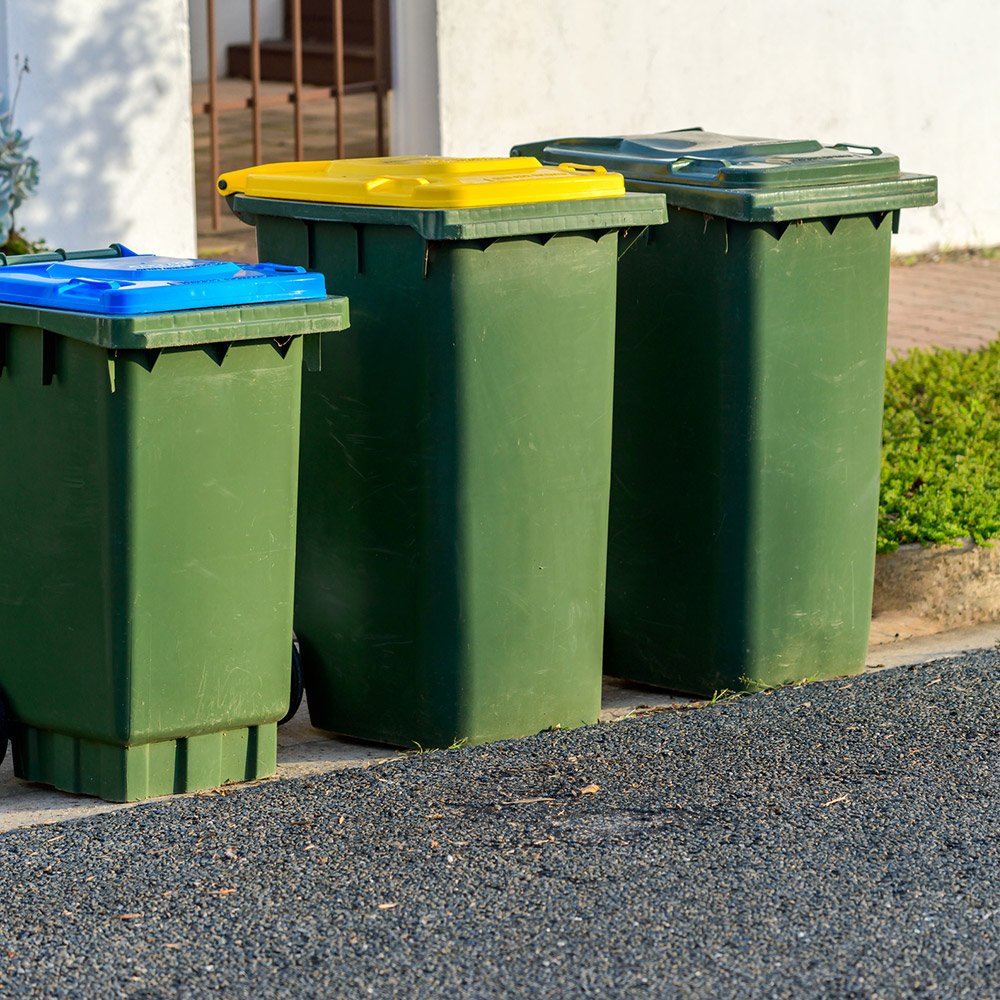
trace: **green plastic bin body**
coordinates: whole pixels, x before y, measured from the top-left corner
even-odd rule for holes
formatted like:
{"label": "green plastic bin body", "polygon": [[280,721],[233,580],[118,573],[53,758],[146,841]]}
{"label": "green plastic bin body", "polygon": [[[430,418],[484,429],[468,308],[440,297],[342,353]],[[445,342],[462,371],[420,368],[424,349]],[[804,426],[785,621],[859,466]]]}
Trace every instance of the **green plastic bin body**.
{"label": "green plastic bin body", "polygon": [[702,695],[854,673],[865,667],[874,573],[891,229],[899,208],[934,203],[935,179],[899,174],[896,159],[872,150],[736,138],[692,131],[641,137],[556,141],[514,147],[545,162],[599,163],[625,173],[628,188],[666,192],[671,224],[653,229],[619,264],[612,491],[610,505],[605,671],[619,677]]}
{"label": "green plastic bin body", "polygon": [[304,380],[295,623],[303,647],[309,710],[314,726],[365,739],[410,747],[477,743],[595,722],[599,714],[610,453],[615,270],[619,230],[665,219],[661,195],[488,209],[438,210],[371,208],[271,200],[233,195],[229,203],[244,220],[256,225],[259,253],[270,261],[307,264],[352,299],[352,329],[346,335],[322,339],[322,372]]}
{"label": "green plastic bin body", "polygon": [[302,335],[336,329],[346,322],[345,302],[333,299],[113,319],[0,304],[0,506],[5,512],[0,532],[0,683],[11,710],[14,770],[18,777],[118,802],[266,776],[275,770],[276,722],[288,709]]}

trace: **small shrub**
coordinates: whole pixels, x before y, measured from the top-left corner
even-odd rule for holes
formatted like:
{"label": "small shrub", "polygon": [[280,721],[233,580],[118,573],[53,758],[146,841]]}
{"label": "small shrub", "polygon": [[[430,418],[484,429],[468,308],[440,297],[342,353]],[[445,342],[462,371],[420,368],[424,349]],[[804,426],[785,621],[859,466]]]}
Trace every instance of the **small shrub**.
{"label": "small shrub", "polygon": [[23,76],[29,72],[28,59],[16,61],[17,71],[17,84],[9,108],[0,114],[0,231],[3,241],[0,251],[12,254],[35,252],[40,246],[28,240],[15,229],[14,213],[34,192],[39,180],[39,162],[27,153],[30,142],[14,124],[14,116]]}
{"label": "small shrub", "polygon": [[1000,536],[1000,340],[977,352],[965,353],[954,350],[914,351],[888,365],[883,433],[878,551],[890,551],[907,542],[952,544],[965,536],[980,544]]}

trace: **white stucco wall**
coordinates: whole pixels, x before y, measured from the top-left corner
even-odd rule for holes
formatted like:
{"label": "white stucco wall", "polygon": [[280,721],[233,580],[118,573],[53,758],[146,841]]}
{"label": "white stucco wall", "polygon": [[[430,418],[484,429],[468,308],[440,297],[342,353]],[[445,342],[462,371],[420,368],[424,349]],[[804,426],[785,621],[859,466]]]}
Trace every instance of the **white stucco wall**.
{"label": "white stucco wall", "polygon": [[935,208],[904,212],[896,249],[906,252],[937,247],[1000,244],[1000,203],[994,168],[1000,148],[1000,109],[997,49],[1000,36],[1000,3],[992,0],[768,0],[710,0],[701,4],[672,0],[543,0],[395,0],[394,18],[423,21],[395,34],[393,152],[438,152],[450,155],[503,154],[514,142],[553,136],[655,131],[700,125],[709,130],[770,137],[801,137],[875,145],[899,154],[904,170],[938,174],[941,200]]}
{"label": "white stucco wall", "polygon": [[390,92],[390,149],[412,155],[441,153],[441,114],[438,72],[437,33],[437,0],[392,0],[390,8],[390,30],[392,42],[393,86]]}
{"label": "white stucco wall", "polygon": [[92,248],[119,241],[135,249],[179,255],[196,254],[190,68],[187,0],[0,0],[0,90],[10,92],[16,55],[29,57],[31,72],[23,81],[15,122],[32,141],[31,151],[40,163],[40,183],[36,195],[18,211],[16,222],[30,237],[70,249]]}
{"label": "white stucco wall", "polygon": [[[220,78],[226,75],[226,49],[230,44],[245,43],[250,40],[250,26],[249,3],[245,0],[215,0],[215,30],[217,67]],[[189,0],[190,10],[189,22],[190,30],[192,74],[193,81],[201,82],[208,79],[208,55],[207,0]],[[262,40],[277,39],[283,37],[284,0],[258,0],[258,13],[260,36]]]}

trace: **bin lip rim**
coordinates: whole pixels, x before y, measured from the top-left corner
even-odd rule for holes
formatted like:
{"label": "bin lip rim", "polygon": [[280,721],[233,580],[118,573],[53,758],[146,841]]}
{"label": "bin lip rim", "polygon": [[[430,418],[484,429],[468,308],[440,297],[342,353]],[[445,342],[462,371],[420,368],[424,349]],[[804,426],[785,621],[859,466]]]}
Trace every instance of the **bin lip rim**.
{"label": "bin lip rim", "polygon": [[698,185],[682,185],[627,178],[630,190],[664,194],[669,208],[683,208],[744,222],[787,222],[870,214],[931,206],[937,203],[938,179],[933,175],[901,173],[896,178],[849,184],[840,183],[790,186],[786,188],[710,188]]}
{"label": "bin lip rim", "polygon": [[303,299],[152,313],[121,315],[68,311],[14,303],[0,303],[0,323],[48,331],[90,345],[111,350],[156,349],[171,347],[195,347],[261,340],[281,340],[320,333],[344,331],[350,327],[349,299],[344,295],[329,295],[322,299]]}
{"label": "bin lip rim", "polygon": [[415,230],[427,240],[462,240],[576,231],[615,230],[640,226],[659,225],[667,222],[667,200],[663,192],[632,192],[613,198],[578,199],[471,208],[415,208],[304,201],[248,195],[238,191],[224,197],[233,214],[252,225],[257,216],[303,220],[405,226]]}

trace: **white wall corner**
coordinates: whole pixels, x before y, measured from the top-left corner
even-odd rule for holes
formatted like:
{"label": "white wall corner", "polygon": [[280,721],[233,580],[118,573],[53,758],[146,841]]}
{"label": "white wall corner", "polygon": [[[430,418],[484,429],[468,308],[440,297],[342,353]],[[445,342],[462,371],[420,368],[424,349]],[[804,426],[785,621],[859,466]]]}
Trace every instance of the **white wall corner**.
{"label": "white wall corner", "polygon": [[40,180],[37,192],[18,212],[17,225],[31,238],[69,249],[86,249],[118,241],[137,249],[186,256],[196,254],[196,232],[188,0],[88,0],[86,17],[80,17],[80,0],[6,0],[5,45],[4,73],[9,79],[16,54],[30,58],[31,72],[24,80],[17,108],[17,124],[31,140],[31,152],[40,162]]}
{"label": "white wall corner", "polygon": [[392,44],[392,82],[390,116],[390,149],[394,155],[439,155],[442,151],[440,111],[441,107],[438,65],[438,0],[391,0],[390,25]]}

